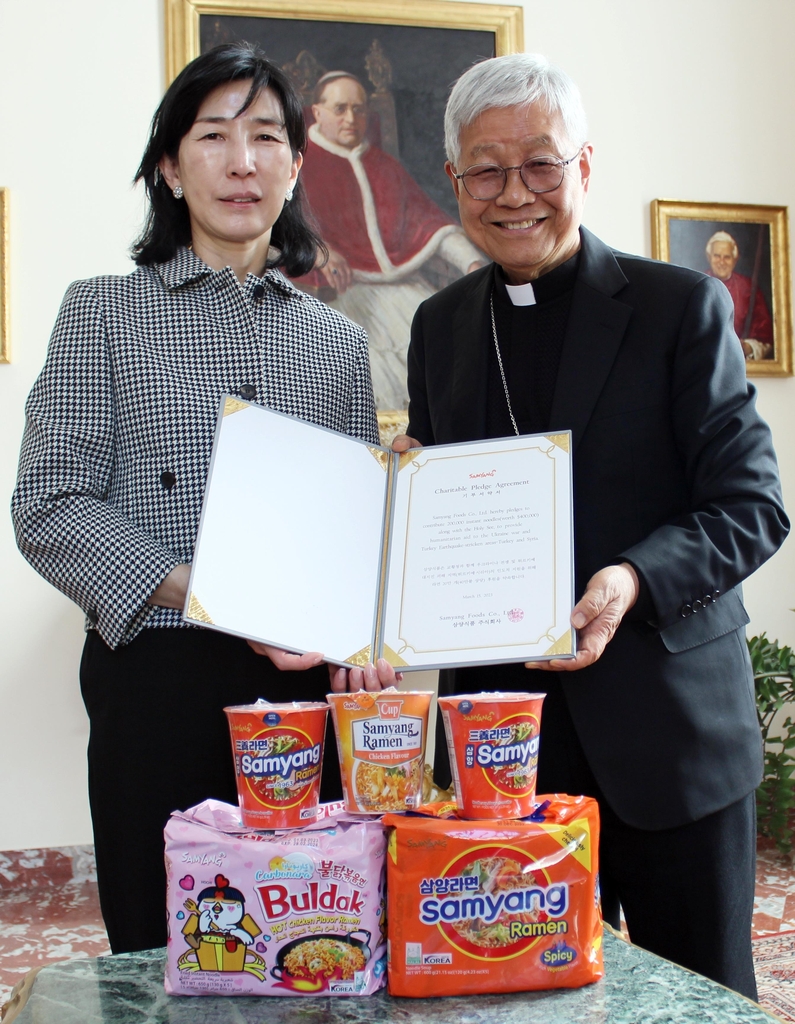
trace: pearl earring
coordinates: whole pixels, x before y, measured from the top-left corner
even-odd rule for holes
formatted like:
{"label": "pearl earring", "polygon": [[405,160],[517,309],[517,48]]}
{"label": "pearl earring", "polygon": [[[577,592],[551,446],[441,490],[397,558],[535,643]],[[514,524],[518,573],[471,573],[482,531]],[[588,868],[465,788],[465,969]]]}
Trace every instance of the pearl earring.
{"label": "pearl earring", "polygon": [[181,186],[177,185],[173,190],[173,194],[174,198],[178,200],[183,198],[184,192]]}
{"label": "pearl earring", "polygon": [[291,188],[289,189],[288,189],[285,195],[285,199],[288,203],[289,202],[293,199],[293,189]]}

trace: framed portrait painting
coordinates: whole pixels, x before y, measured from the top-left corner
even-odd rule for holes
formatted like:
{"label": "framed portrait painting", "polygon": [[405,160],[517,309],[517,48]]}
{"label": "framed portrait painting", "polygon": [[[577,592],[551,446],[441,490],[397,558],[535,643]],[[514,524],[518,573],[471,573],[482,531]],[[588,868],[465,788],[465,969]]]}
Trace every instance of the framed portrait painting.
{"label": "framed portrait painting", "polygon": [[522,7],[442,0],[301,0],[165,0],[167,71],[169,81],[194,57],[221,43],[244,40],[256,44],[289,75],[302,99],[309,139],[300,178],[312,218],[330,257],[294,283],[365,327],[369,336],[371,369],[383,439],[406,427],[406,358],[411,320],[420,301],[486,261],[461,230],[454,194],[444,170],[443,114],[450,88],[461,73],[478,60],[522,49]]}
{"label": "framed portrait painting", "polygon": [[752,376],[788,376],[793,374],[793,348],[787,207],[778,206],[721,204],[654,200],[651,205],[652,257],[701,271],[722,281],[730,293],[734,307],[734,327],[743,349],[748,374]]}
{"label": "framed portrait painting", "polygon": [[10,363],[9,312],[9,290],[8,271],[9,265],[8,188],[0,188],[0,363]]}

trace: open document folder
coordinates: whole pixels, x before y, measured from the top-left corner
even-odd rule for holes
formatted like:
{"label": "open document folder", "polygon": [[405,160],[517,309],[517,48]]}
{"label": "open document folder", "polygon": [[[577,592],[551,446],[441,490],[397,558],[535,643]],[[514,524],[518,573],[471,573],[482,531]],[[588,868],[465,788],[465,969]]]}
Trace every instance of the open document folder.
{"label": "open document folder", "polygon": [[568,619],[573,605],[571,434],[535,435],[416,449],[402,455],[228,396],[222,402],[184,616],[189,621],[298,652],[321,651],[329,662],[359,666],[383,656],[396,667],[414,669],[573,656],[575,641]]}

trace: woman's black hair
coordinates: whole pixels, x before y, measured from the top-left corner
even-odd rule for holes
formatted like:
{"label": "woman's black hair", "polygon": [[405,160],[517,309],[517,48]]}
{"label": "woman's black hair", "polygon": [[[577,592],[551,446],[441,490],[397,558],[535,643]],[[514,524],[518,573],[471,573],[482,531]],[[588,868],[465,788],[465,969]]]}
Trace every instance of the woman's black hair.
{"label": "woman's black hair", "polygon": [[[241,42],[218,46],[190,62],[171,84],[153,117],[148,143],[134,182],[143,180],[150,204],[143,231],[132,247],[133,258],[139,266],[171,260],[179,246],[190,243],[191,233],[188,207],[184,201],[175,199],[157,166],[164,156],[176,157],[182,140],[194,124],[200,105],[213,90],[234,81],[251,80],[249,93],[238,114],[246,110],[264,88],[270,88],[280,101],[292,155],[304,154],[307,136],[301,101],[286,75],[255,46]],[[319,253],[326,255],[326,248],[306,220],[304,195],[299,174],[291,202],[287,202],[272,229],[271,246],[279,252],[272,263],[294,277],[307,273],[314,267]]]}

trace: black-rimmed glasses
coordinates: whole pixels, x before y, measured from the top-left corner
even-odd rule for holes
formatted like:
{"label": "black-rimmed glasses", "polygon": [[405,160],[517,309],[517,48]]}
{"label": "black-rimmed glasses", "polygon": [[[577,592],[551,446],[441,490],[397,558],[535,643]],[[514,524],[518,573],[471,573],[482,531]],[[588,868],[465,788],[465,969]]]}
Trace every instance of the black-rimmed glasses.
{"label": "black-rimmed glasses", "polygon": [[516,166],[510,167],[503,167],[493,164],[483,164],[473,165],[460,174],[453,174],[456,179],[461,180],[467,192],[472,198],[485,201],[497,198],[504,191],[507,181],[507,171],[518,170],[523,183],[528,190],[538,194],[556,190],[563,181],[566,166],[576,159],[582,150],[578,150],[572,157],[565,160],[552,157],[543,157],[531,158]]}

